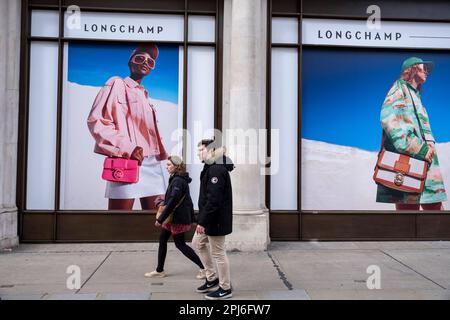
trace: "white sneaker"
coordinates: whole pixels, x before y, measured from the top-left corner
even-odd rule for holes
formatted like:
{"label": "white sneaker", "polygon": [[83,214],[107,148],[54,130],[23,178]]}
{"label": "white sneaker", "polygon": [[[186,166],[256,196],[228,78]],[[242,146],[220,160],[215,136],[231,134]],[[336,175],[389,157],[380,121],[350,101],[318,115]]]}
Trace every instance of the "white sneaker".
{"label": "white sneaker", "polygon": [[144,277],[145,275],[145,277],[156,278],[163,278],[167,276],[164,271],[160,272],[157,272],[156,270],[151,272],[145,273]]}
{"label": "white sneaker", "polygon": [[202,279],[206,279],[206,269],[200,269],[197,275],[196,274],[196,278],[201,280]]}

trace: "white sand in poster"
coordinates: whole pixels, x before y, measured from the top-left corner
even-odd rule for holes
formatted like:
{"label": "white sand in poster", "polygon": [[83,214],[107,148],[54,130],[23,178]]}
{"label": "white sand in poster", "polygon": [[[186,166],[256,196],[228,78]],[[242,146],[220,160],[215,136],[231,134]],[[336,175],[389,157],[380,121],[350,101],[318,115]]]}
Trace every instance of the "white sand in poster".
{"label": "white sand in poster", "polygon": [[[393,210],[395,205],[375,202],[377,187],[372,178],[378,152],[371,152],[352,147],[342,146],[312,140],[302,139],[302,162],[301,166],[302,172],[302,210]],[[448,196],[450,191],[450,143],[437,143],[437,149],[441,170]],[[448,202],[444,202],[444,207],[449,210]]]}
{"label": "white sand in poster", "polygon": [[[93,152],[94,140],[88,129],[86,121],[94,100],[101,87],[86,86],[68,82],[65,88],[63,120],[61,178],[61,209],[94,210],[106,210],[108,201],[104,196],[106,182],[101,178],[104,156]],[[178,128],[179,107],[175,104],[170,102],[150,99],[157,111],[156,115],[159,122],[159,128],[163,143],[168,153],[175,149],[177,142],[171,140],[172,132]],[[140,209],[139,201],[135,201],[134,209]],[[165,162],[163,162],[164,170],[166,174]]]}

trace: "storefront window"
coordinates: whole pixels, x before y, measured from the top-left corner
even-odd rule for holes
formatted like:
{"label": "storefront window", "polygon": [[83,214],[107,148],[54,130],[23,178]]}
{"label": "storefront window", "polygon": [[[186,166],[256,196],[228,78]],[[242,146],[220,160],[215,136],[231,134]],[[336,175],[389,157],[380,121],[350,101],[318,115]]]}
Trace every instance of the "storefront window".
{"label": "storefront window", "polygon": [[[217,64],[216,57],[216,16],[214,12],[198,14],[191,10],[188,15],[164,13],[133,13],[88,11],[81,9],[77,20],[70,20],[72,12],[62,12],[64,20],[63,38],[59,38],[60,31],[59,10],[31,10],[29,99],[28,110],[28,142],[26,176],[26,210],[107,210],[110,189],[102,176],[103,162],[108,152],[123,145],[102,149],[94,148],[95,142],[108,144],[112,134],[121,135],[119,126],[128,123],[129,107],[139,102],[142,97],[123,95],[109,99],[116,79],[126,85],[132,71],[130,63],[141,63],[132,61],[132,53],[138,48],[153,46],[156,53],[148,62],[150,70],[140,84],[143,88],[142,93],[153,110],[143,108],[142,114],[134,115],[142,121],[134,124],[139,130],[140,122],[157,127],[148,135],[157,134],[164,149],[168,155],[185,155],[192,174],[199,174],[201,167],[195,153],[197,140],[214,131],[217,86],[216,75]],[[97,124],[105,130],[89,127],[88,122],[96,103],[104,103]],[[164,194],[169,178],[165,168],[165,160],[158,161],[157,166],[162,180],[159,194]],[[116,113],[123,110],[123,124],[108,122],[121,116]],[[198,190],[198,179],[194,179],[191,189]],[[140,209],[138,199],[133,208]],[[189,19],[185,30],[184,17]],[[109,109],[108,103],[118,104]],[[110,134],[104,132],[114,127]]]}

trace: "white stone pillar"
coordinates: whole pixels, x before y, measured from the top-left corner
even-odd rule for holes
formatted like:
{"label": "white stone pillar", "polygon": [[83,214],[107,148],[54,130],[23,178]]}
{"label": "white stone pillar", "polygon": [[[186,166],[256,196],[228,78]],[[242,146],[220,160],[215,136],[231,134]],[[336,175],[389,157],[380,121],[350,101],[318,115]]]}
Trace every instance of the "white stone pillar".
{"label": "white stone pillar", "polygon": [[0,2],[0,12],[2,12],[2,17],[0,20],[0,115],[0,153],[3,157],[0,166],[0,249],[16,246],[18,243],[17,227],[18,215],[16,204],[16,188],[17,156],[18,121],[19,99],[20,41],[21,7],[19,0],[4,0]]}
{"label": "white stone pillar", "polygon": [[229,156],[236,162],[236,169],[232,172],[234,220],[233,227],[233,233],[227,237],[227,249],[237,249],[243,251],[265,250],[269,242],[269,226],[268,211],[265,207],[265,176],[260,172],[264,165],[260,155],[265,155],[265,139],[260,140],[260,129],[265,129],[266,73],[266,52],[267,0],[226,0],[224,4],[224,42],[223,131],[224,143],[227,147]]}

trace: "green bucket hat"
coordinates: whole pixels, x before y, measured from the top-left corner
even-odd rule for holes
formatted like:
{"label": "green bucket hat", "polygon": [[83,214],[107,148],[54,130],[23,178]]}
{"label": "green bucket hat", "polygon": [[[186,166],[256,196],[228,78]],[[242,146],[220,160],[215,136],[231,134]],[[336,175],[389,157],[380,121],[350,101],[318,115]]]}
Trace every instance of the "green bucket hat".
{"label": "green bucket hat", "polygon": [[423,64],[426,66],[428,74],[429,73],[431,73],[434,68],[434,63],[431,61],[424,61],[420,58],[414,57],[410,57],[404,61],[402,65],[401,72],[403,72],[408,68],[414,65],[419,64]]}

